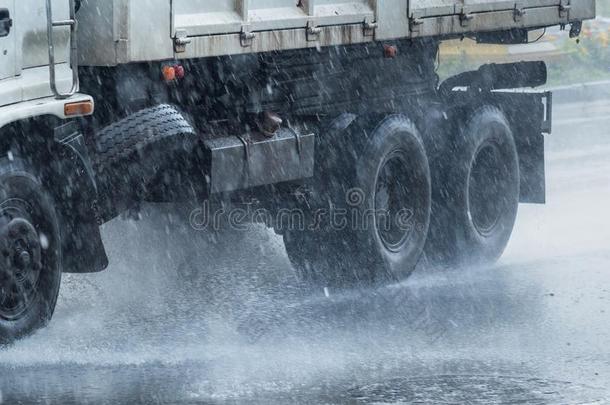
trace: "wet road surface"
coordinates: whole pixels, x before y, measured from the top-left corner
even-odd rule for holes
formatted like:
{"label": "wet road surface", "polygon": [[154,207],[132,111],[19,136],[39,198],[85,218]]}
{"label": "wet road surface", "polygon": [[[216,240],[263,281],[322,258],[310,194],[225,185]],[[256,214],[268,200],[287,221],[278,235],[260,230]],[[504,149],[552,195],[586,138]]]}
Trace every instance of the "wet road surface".
{"label": "wet road surface", "polygon": [[[610,403],[610,131],[610,101],[598,102],[557,106],[555,113],[555,134],[548,138],[548,205],[521,207],[513,241],[499,264],[488,268],[444,269],[421,268],[403,284],[362,291],[307,291],[296,284],[279,238],[260,228],[245,235],[222,236],[222,246],[208,236],[165,230],[187,220],[183,217],[114,222],[103,229],[112,264],[107,273],[65,277],[55,319],[49,328],[0,352],[0,403],[210,403],[439,403],[443,404],[490,403],[561,404]],[[184,280],[206,268],[190,285]]]}

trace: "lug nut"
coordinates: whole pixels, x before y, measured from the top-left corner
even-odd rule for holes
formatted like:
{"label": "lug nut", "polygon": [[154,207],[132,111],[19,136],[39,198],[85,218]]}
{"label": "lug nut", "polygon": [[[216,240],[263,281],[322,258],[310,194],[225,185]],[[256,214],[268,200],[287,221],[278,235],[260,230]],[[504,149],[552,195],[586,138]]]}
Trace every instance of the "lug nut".
{"label": "lug nut", "polygon": [[31,256],[29,252],[24,250],[17,254],[16,259],[15,257],[16,266],[21,270],[27,269],[31,264]]}

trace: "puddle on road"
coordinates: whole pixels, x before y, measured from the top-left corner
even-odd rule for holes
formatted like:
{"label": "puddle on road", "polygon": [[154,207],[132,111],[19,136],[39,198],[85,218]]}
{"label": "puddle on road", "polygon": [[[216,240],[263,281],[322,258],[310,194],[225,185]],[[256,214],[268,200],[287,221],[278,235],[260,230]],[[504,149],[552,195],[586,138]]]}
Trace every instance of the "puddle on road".
{"label": "puddle on road", "polygon": [[[215,380],[202,365],[187,364],[177,368],[149,365],[140,367],[132,366],[117,368],[94,368],[73,366],[27,369],[2,370],[0,390],[4,403],[60,403],[65,405],[97,403],[120,404],[147,403],[249,403],[270,405],[291,403],[300,404],[324,403],[331,404],[355,403],[370,404],[509,404],[548,405],[607,404],[610,397],[605,389],[563,381],[524,376],[481,374],[445,374],[407,377],[374,377],[371,382],[370,375],[354,374],[353,379],[347,378],[338,379],[334,375],[321,376],[315,381],[306,382],[285,379],[265,380],[250,379],[248,383],[240,384],[239,379]],[[460,367],[480,367],[480,365],[463,363]]]}
{"label": "puddle on road", "polygon": [[397,378],[386,382],[366,385],[361,387],[350,389],[349,397],[359,402],[368,403],[387,403],[396,404],[400,403],[445,404],[526,404],[530,405],[545,404],[598,404],[607,403],[607,393],[603,390],[563,381],[555,381],[529,377],[469,375],[444,375],[413,378]]}
{"label": "puddle on road", "polygon": [[[208,402],[309,403],[493,403],[562,404],[607,403],[610,395],[599,389],[566,381],[592,382],[592,387],[606,386],[608,364],[603,343],[607,335],[602,310],[607,302],[599,299],[599,285],[607,285],[607,258],[573,257],[586,243],[563,251],[572,256],[556,260],[539,240],[564,241],[563,234],[548,225],[567,205],[549,206],[547,216],[521,229],[519,235],[533,235],[516,248],[507,265],[491,269],[417,273],[407,283],[380,291],[348,292],[307,296],[296,286],[280,243],[266,232],[257,232],[231,242],[226,249],[204,244],[189,234],[174,236],[153,221],[123,224],[106,232],[113,265],[105,274],[66,277],[56,318],[49,328],[0,353],[0,391],[5,404],[16,400],[58,403]],[[586,229],[582,222],[570,224],[570,230]],[[203,278],[196,277],[203,266],[207,269]],[[446,367],[447,361],[459,363],[460,367]],[[192,278],[196,281],[187,286],[182,278]]]}

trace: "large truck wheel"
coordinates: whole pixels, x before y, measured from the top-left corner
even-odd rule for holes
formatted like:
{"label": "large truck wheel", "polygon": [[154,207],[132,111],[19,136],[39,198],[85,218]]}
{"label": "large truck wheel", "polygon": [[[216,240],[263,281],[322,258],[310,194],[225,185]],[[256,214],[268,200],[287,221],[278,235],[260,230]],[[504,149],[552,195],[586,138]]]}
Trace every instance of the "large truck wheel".
{"label": "large truck wheel", "polygon": [[453,265],[494,263],[503,253],[509,241],[515,222],[518,209],[520,188],[518,154],[511,129],[503,113],[495,107],[485,107],[476,111],[464,128],[460,136],[450,142],[449,150],[432,164],[443,168],[435,179],[433,218],[426,250],[427,256],[436,262]]}
{"label": "large truck wheel", "polygon": [[[323,229],[287,232],[284,236],[288,254],[300,274],[319,282],[323,281],[329,284],[397,280],[405,278],[413,271],[421,256],[425,242],[429,223],[431,204],[431,184],[429,166],[425,150],[418,131],[410,121],[398,115],[385,118],[369,135],[350,133],[338,138],[345,143],[327,146],[329,157],[321,162],[321,193],[330,201],[332,222]],[[357,144],[364,137],[364,142]]]}
{"label": "large truck wheel", "polygon": [[193,162],[194,150],[199,145],[194,130],[181,113],[173,106],[163,104],[142,110],[108,126],[96,134],[96,152],[94,162],[99,192],[102,197],[100,209],[104,222],[109,221],[123,212],[137,206],[140,201],[190,201],[197,198],[191,194],[200,189],[199,184],[203,183],[202,176]]}
{"label": "large truck wheel", "polygon": [[335,245],[341,242],[332,231],[324,229],[310,230],[312,229],[285,231],[283,238],[286,252],[299,280],[309,285],[316,286],[337,286],[358,279],[346,265],[351,258],[340,256],[344,254],[344,249]]}
{"label": "large truck wheel", "polygon": [[23,161],[16,159],[1,159],[0,164],[0,343],[8,343],[31,333],[47,324],[53,314],[59,291],[61,276],[60,249],[60,235],[56,213],[50,194],[45,190],[36,174]]}

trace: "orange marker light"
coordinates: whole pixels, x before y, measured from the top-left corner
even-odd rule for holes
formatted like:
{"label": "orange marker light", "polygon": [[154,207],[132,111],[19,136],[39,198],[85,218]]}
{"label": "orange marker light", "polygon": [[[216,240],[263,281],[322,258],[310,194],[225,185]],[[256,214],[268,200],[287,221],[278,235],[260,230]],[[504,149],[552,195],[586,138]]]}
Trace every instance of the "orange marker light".
{"label": "orange marker light", "polygon": [[173,81],[176,79],[176,72],[174,67],[170,66],[164,66],[162,70],[162,72],[164,80],[168,82]]}
{"label": "orange marker light", "polygon": [[68,117],[78,116],[82,116],[91,115],[94,110],[94,105],[92,101],[83,101],[81,102],[68,103],[64,105],[64,115]]}

